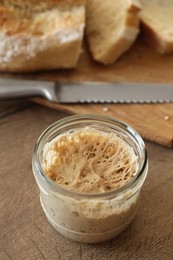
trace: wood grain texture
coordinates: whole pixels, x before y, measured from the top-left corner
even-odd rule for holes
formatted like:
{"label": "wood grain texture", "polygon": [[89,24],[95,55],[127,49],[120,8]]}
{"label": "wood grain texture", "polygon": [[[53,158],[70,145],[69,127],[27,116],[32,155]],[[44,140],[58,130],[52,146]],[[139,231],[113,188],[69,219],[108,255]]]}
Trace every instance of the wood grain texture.
{"label": "wood grain texture", "polygon": [[[104,243],[92,245],[76,243],[65,238],[58,233],[48,224],[40,205],[38,188],[32,173],[31,164],[31,160],[34,146],[37,139],[43,130],[55,121],[68,115],[40,106],[34,105],[23,110],[0,119],[0,145],[1,149],[0,172],[0,257],[1,260],[95,260],[151,260],[155,259],[162,260],[173,260],[173,220],[173,206],[172,202],[173,194],[173,154],[170,149],[148,142],[146,143],[149,156],[149,173],[142,191],[140,203],[136,217],[128,229],[117,238]],[[12,103],[8,103],[7,108],[10,104]]]}
{"label": "wood grain texture", "polygon": [[70,105],[66,105],[66,106],[49,102],[43,99],[37,98],[33,100],[33,101],[39,104],[47,106],[54,109],[60,110],[66,112],[78,114],[80,113],[87,114],[87,113],[92,114],[100,114],[114,117],[127,123],[134,127],[140,134],[143,138],[168,147],[173,147],[173,104],[142,104],[144,105],[134,104],[129,105],[127,104],[116,104],[118,105],[110,104],[103,104],[105,105],[98,104],[94,104]]}
{"label": "wood grain texture", "polygon": [[11,100],[10,102],[4,101],[0,101],[0,119],[1,119],[10,115],[18,112],[22,110],[31,106],[32,106],[32,104],[26,100],[13,100],[13,101]]}

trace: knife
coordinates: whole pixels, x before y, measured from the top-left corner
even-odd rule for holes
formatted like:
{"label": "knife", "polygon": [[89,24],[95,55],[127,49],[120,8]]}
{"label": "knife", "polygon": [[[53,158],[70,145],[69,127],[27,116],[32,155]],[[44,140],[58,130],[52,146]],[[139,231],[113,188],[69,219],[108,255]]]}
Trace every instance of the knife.
{"label": "knife", "polygon": [[83,82],[79,83],[61,82],[30,80],[17,79],[7,78],[0,78],[0,99],[18,98],[29,97],[42,97],[52,102],[65,103],[162,103],[173,102],[173,84],[156,84],[134,83],[122,83],[114,82],[116,83],[101,82]]}

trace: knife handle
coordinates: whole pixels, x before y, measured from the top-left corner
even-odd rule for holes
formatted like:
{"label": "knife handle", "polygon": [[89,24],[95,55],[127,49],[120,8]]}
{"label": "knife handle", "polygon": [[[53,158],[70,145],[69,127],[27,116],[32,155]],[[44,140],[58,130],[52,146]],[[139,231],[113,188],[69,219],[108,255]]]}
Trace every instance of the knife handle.
{"label": "knife handle", "polygon": [[52,82],[43,81],[39,81],[35,80],[35,81],[30,80],[14,79],[4,78],[0,78],[0,99],[4,99],[21,98],[34,97],[38,97],[40,96],[45,98],[49,100],[50,101],[55,101],[56,99],[55,84]]}

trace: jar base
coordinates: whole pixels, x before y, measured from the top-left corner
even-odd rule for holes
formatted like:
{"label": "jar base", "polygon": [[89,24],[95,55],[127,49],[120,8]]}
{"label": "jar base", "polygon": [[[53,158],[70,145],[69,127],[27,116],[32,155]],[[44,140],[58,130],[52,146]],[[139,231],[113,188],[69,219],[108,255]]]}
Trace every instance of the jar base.
{"label": "jar base", "polygon": [[54,229],[60,233],[60,234],[69,239],[77,242],[84,243],[92,244],[97,243],[104,242],[114,238],[121,234],[130,224],[131,223],[134,216],[127,222],[122,226],[117,229],[112,230],[102,233],[88,233],[76,232],[72,230],[70,230],[56,223],[55,222],[54,220],[49,217],[45,211],[44,207],[43,206],[41,202],[42,207],[48,221]]}
{"label": "jar base", "polygon": [[114,238],[121,234],[129,225],[132,222],[130,221],[118,229],[109,231],[107,232],[94,234],[92,233],[84,233],[76,232],[66,229],[63,227],[57,224],[49,218],[46,216],[48,221],[54,229],[60,233],[60,234],[69,239],[76,242],[92,244],[97,243],[104,242]]}

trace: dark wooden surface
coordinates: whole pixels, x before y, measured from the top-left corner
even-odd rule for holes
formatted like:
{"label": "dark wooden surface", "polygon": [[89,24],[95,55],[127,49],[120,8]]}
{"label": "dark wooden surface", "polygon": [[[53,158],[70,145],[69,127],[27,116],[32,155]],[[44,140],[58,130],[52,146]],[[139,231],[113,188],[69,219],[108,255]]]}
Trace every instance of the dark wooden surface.
{"label": "dark wooden surface", "polygon": [[147,141],[146,144],[149,156],[149,173],[143,188],[142,192],[140,205],[136,216],[129,228],[117,238],[104,243],[92,245],[76,243],[67,239],[56,232],[48,223],[40,206],[39,197],[39,192],[32,173],[31,162],[34,144],[43,130],[55,121],[68,115],[67,114],[24,101],[0,102],[0,207],[0,260],[94,260],[131,260],[136,259],[157,260],[173,260],[173,150]]}

